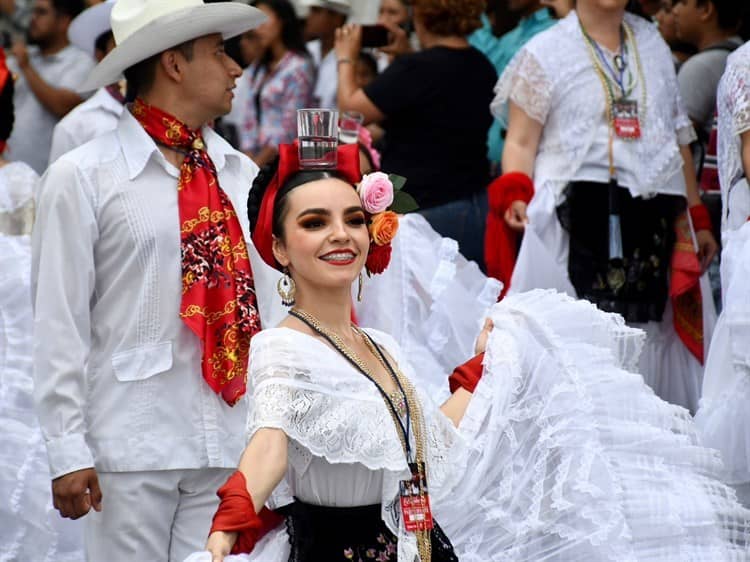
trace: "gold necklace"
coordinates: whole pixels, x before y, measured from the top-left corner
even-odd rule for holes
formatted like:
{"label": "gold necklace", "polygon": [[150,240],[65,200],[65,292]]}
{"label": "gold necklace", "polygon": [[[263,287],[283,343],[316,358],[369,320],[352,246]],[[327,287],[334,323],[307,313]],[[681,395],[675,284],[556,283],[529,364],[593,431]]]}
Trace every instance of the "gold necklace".
{"label": "gold necklace", "polygon": [[[353,330],[361,337],[371,352],[391,376],[402,394],[405,413],[410,413],[405,423],[411,423],[414,433],[415,449],[415,460],[418,467],[426,467],[424,458],[425,438],[425,426],[421,404],[411,383],[397,367],[392,366],[385,356],[367,334],[354,325]],[[321,335],[364,374],[378,389],[386,402],[395,425],[405,454],[409,463],[409,446],[406,432],[398,431],[398,427],[403,427],[397,408],[393,403],[390,396],[374,377],[365,362],[352,350],[348,348],[337,334],[326,328],[314,316],[299,309],[294,308],[289,311],[290,315],[295,316]],[[431,533],[428,529],[414,532],[421,562],[431,562]],[[424,496],[427,492],[420,487],[420,496]]]}

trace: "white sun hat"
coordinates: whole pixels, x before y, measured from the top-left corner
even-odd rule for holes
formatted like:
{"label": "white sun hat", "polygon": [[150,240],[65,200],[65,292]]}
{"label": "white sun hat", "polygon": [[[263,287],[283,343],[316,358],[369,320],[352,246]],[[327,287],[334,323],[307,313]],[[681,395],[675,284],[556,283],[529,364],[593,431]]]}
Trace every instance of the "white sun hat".
{"label": "white sun hat", "polygon": [[261,24],[266,18],[262,11],[240,2],[221,2],[205,4],[202,0],[117,0],[112,8],[110,20],[116,46],[92,71],[82,85],[78,88],[78,92],[88,92],[118,81],[124,70],[156,54],[201,36],[218,33],[226,39],[240,34]]}
{"label": "white sun hat", "polygon": [[302,0],[301,5],[306,8],[315,7],[325,8],[348,16],[351,12],[352,8],[351,0]]}
{"label": "white sun hat", "polygon": [[94,57],[95,53],[95,42],[98,37],[111,29],[110,24],[110,16],[115,0],[107,0],[107,1],[93,6],[80,13],[71,23],[68,29],[68,39],[73,45]]}

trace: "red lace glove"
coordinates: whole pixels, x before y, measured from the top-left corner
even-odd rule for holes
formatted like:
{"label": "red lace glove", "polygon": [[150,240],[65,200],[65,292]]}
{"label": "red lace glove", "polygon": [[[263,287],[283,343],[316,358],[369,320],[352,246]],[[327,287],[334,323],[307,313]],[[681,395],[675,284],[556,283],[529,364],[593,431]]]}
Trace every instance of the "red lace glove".
{"label": "red lace glove", "polygon": [[484,353],[481,353],[455,369],[449,378],[449,384],[451,393],[456,392],[459,388],[463,388],[469,392],[473,393],[483,373],[483,368],[482,364],[484,357]]}
{"label": "red lace glove", "polygon": [[501,297],[505,295],[510,286],[510,282],[517,255],[518,239],[518,233],[512,230],[506,223],[504,217],[506,211],[514,201],[520,200],[529,203],[534,195],[533,181],[526,174],[519,172],[508,172],[495,180],[488,186],[488,194],[489,210],[487,218],[485,238],[485,263],[488,276],[493,277],[501,281],[504,285]]}
{"label": "red lace glove", "polygon": [[251,497],[247,489],[246,479],[240,471],[235,471],[217,493],[221,501],[213,520],[211,531],[238,532],[238,538],[231,552],[233,554],[250,553],[259,540],[283,521],[283,517],[264,507],[259,514],[256,514]]}

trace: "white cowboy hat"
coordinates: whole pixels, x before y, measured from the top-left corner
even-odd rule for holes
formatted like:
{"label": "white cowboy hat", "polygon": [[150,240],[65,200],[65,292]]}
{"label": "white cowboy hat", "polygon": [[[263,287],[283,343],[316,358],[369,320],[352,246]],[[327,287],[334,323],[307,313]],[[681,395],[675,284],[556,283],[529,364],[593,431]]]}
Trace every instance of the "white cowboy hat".
{"label": "white cowboy hat", "polygon": [[325,8],[348,16],[351,12],[352,8],[351,0],[302,0],[301,5],[306,8],[315,7]]}
{"label": "white cowboy hat", "polygon": [[80,13],[71,23],[68,29],[68,39],[73,45],[94,57],[95,45],[96,39],[101,35],[111,29],[110,22],[110,16],[115,0],[107,0],[107,1],[93,6]]}
{"label": "white cowboy hat", "polygon": [[111,11],[111,28],[117,45],[92,71],[82,85],[78,88],[79,92],[91,91],[118,81],[124,70],[154,55],[193,39],[218,32],[226,39],[240,34],[261,24],[266,18],[262,11],[239,2],[221,2],[206,4],[201,0],[117,0]]}

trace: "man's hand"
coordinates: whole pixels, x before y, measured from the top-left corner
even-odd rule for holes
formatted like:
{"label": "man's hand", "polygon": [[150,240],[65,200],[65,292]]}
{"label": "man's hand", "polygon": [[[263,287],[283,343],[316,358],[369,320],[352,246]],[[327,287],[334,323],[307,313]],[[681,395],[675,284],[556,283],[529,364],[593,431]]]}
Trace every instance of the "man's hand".
{"label": "man's hand", "polygon": [[701,263],[701,273],[705,273],[712,261],[718,250],[718,245],[711,231],[709,230],[701,230],[696,232],[696,239],[698,247],[698,257]]}
{"label": "man's hand", "polygon": [[26,69],[29,65],[29,59],[27,47],[25,43],[18,41],[13,44],[11,48],[11,53],[15,58],[17,62],[20,69],[22,70]]}
{"label": "man's hand", "polygon": [[527,204],[523,201],[517,200],[512,202],[510,206],[507,209],[504,215],[504,220],[512,230],[519,232],[523,232],[528,221],[526,210],[527,210]]}
{"label": "man's hand", "polygon": [[87,514],[93,506],[96,512],[101,512],[102,493],[99,486],[97,473],[94,468],[89,468],[70,473],[57,478],[52,481],[53,505],[60,513],[63,518],[77,519]]}
{"label": "man's hand", "polygon": [[212,554],[212,562],[222,562],[227,555],[230,554],[233,547],[237,539],[238,533],[236,532],[230,532],[216,531],[211,533],[207,542],[206,549]]}

